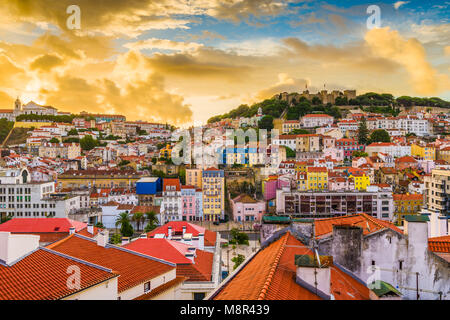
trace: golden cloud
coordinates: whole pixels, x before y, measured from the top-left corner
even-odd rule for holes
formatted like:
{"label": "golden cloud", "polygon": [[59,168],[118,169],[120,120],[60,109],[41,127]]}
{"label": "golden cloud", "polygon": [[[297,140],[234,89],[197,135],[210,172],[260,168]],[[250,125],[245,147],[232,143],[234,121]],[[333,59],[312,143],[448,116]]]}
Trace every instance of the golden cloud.
{"label": "golden cloud", "polygon": [[376,28],[366,32],[365,39],[368,45],[374,54],[385,59],[388,59],[397,63],[405,68],[411,77],[411,83],[417,93],[428,95],[434,94],[450,89],[450,83],[447,75],[439,74],[431,65],[427,60],[425,50],[419,41],[413,38],[409,39],[404,39],[397,31],[388,29],[390,27]]}
{"label": "golden cloud", "polygon": [[38,69],[44,71],[49,71],[53,68],[59,66],[63,64],[63,60],[59,57],[55,55],[51,54],[47,54],[37,57],[30,65],[30,70],[34,70]]}

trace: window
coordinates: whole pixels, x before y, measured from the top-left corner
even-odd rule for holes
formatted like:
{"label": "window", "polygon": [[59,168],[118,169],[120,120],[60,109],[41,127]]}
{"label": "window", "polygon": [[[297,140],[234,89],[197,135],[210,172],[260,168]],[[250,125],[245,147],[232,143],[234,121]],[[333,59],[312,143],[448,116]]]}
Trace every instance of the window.
{"label": "window", "polygon": [[399,270],[402,270],[403,268],[403,262],[401,259],[399,262]]}
{"label": "window", "polygon": [[146,282],[144,285],[144,292],[146,293],[150,291],[151,289],[151,282]]}
{"label": "window", "polygon": [[205,293],[194,293],[194,300],[203,300],[205,296]]}

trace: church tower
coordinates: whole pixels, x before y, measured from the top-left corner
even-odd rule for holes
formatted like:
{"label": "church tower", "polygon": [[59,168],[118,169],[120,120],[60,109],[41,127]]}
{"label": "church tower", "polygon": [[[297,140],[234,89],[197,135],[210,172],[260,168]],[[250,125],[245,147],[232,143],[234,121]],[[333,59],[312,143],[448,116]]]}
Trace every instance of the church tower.
{"label": "church tower", "polygon": [[16,102],[15,100],[14,113],[19,114],[22,110],[22,104],[19,98],[17,96]]}

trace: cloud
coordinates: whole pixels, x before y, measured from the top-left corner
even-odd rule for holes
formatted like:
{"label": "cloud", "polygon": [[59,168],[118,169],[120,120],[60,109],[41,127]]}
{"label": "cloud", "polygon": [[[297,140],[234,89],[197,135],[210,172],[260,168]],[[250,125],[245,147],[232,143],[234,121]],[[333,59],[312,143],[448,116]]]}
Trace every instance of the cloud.
{"label": "cloud", "polygon": [[294,92],[298,92],[304,89],[306,85],[308,85],[311,81],[304,79],[295,79],[291,77],[286,73],[279,73],[278,76],[278,82],[268,88],[264,89],[260,91],[256,94],[256,100],[261,100],[273,97],[276,94],[283,92],[287,92],[289,93]]}
{"label": "cloud", "polygon": [[401,6],[409,3],[411,1],[398,1],[393,4],[393,5],[396,10],[398,10]]}
{"label": "cloud", "polygon": [[324,19],[320,18],[316,18],[315,12],[312,12],[311,14],[306,17],[306,18],[296,22],[292,21],[291,20],[290,25],[294,27],[302,25],[315,24],[317,23],[322,24],[328,22]]}
{"label": "cloud", "polygon": [[194,40],[204,40],[206,39],[213,40],[217,39],[224,40],[226,39],[226,37],[220,34],[213,32],[208,31],[204,29],[200,35],[193,35],[190,37]]}
{"label": "cloud", "polygon": [[444,52],[446,56],[450,56],[450,46],[446,46],[444,49]]}
{"label": "cloud", "polygon": [[93,82],[89,82],[84,79],[74,77],[64,76],[58,78],[56,83],[57,87],[52,90],[42,89],[40,93],[47,103],[62,109],[74,112],[88,111],[89,112],[114,113],[126,115],[129,120],[139,120],[158,121],[163,122],[168,121],[175,124],[180,124],[192,121],[192,112],[189,106],[183,103],[183,97],[171,94],[165,91],[165,86],[163,77],[159,75],[153,74],[146,79],[128,83],[126,86],[122,87],[115,81],[108,79],[99,79]]}
{"label": "cloud", "polygon": [[59,57],[55,55],[51,54],[47,54],[37,57],[30,65],[30,70],[34,70],[38,69],[42,71],[49,71],[53,68],[59,66],[63,64],[63,60]]}
{"label": "cloud", "polygon": [[198,43],[192,42],[181,42],[165,39],[150,38],[148,39],[142,40],[134,42],[127,43],[123,46],[129,49],[141,50],[146,49],[157,49],[179,51],[186,51],[195,50],[204,45]]}
{"label": "cloud", "polygon": [[427,60],[425,50],[421,43],[414,38],[408,39],[404,39],[397,31],[388,29],[388,27],[369,30],[366,34],[365,39],[373,53],[383,58],[391,60],[403,66],[407,71],[411,77],[410,81],[416,92],[423,94],[435,94],[450,89],[449,84],[450,84],[448,76],[440,74],[435,70]]}

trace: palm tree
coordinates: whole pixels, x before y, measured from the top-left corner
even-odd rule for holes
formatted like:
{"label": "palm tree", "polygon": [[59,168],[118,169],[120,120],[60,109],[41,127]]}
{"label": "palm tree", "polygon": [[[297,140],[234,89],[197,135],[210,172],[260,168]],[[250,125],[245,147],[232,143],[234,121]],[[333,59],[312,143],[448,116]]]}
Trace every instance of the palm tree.
{"label": "palm tree", "polygon": [[145,218],[143,213],[141,212],[137,212],[133,214],[132,220],[135,222],[136,222],[137,228],[138,231],[142,229],[140,229],[141,222],[145,221]]}
{"label": "palm tree", "polygon": [[126,211],[127,212],[120,213],[118,217],[116,219],[115,225],[117,230],[117,227],[124,225],[128,223],[130,223],[130,218],[128,212]]}
{"label": "palm tree", "polygon": [[159,222],[155,211],[150,211],[145,213],[146,217],[148,221],[146,228],[145,226],[145,231],[148,232],[154,229]]}

